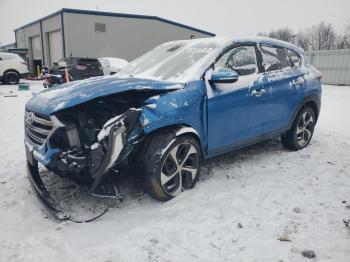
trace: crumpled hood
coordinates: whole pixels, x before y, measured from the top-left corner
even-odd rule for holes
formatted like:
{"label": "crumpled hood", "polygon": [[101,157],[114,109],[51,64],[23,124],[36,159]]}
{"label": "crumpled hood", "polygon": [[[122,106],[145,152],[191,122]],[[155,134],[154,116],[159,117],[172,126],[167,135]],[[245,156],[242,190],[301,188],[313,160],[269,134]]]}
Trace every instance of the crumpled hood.
{"label": "crumpled hood", "polygon": [[184,88],[183,84],[171,82],[152,80],[133,78],[120,78],[113,76],[115,77],[97,77],[70,83],[54,87],[39,93],[27,102],[26,108],[32,111],[46,115],[51,115],[57,111],[69,108],[96,98],[108,95],[115,94],[130,90],[174,90]]}

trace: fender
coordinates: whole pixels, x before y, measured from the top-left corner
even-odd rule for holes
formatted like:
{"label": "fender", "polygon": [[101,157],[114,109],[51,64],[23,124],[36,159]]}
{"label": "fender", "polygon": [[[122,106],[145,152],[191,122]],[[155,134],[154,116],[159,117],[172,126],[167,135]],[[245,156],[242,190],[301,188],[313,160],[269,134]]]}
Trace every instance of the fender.
{"label": "fender", "polygon": [[202,156],[206,156],[205,152],[205,146],[200,138],[200,136],[196,129],[188,125],[182,124],[177,124],[175,125],[171,125],[163,126],[157,129],[152,130],[152,132],[148,133],[148,134],[162,130],[166,130],[172,133],[173,133],[174,137],[178,137],[182,135],[188,134],[193,136],[196,138],[202,152]]}
{"label": "fender", "polygon": [[[319,94],[310,94],[312,95],[305,96],[301,102],[298,105],[291,118],[289,122],[288,129],[289,130],[292,126],[297,115],[304,105],[309,102],[313,102],[316,104],[317,108],[317,116],[318,116],[320,111],[321,105],[321,99]],[[317,123],[317,119],[316,117],[316,121]]]}
{"label": "fender", "polygon": [[[178,129],[175,134],[176,136],[180,136],[184,134],[190,134],[195,136],[198,140],[199,143],[200,141],[201,141],[198,133],[193,127],[187,126],[179,126]],[[201,143],[198,144],[202,145],[201,144]],[[203,149],[202,150],[203,152]]]}

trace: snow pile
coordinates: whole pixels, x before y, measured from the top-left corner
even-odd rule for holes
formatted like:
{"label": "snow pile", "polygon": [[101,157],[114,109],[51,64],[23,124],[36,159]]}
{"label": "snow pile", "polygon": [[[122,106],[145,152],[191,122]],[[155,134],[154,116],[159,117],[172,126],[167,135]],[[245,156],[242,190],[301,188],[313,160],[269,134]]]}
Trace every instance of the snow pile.
{"label": "snow pile", "polygon": [[[323,102],[321,114],[312,143],[306,149],[296,152],[283,149],[278,139],[210,160],[204,168],[199,182],[195,188],[166,203],[155,202],[142,192],[136,178],[130,177],[122,181],[122,189],[126,197],[125,202],[88,197],[83,190],[75,187],[71,182],[44,173],[45,181],[60,203],[78,218],[92,217],[108,206],[110,211],[99,219],[87,224],[75,224],[71,222],[58,223],[47,216],[32,190],[26,176],[23,140],[23,126],[24,104],[31,96],[31,90],[40,90],[40,85],[32,86],[30,91],[19,92],[13,87],[0,85],[0,142],[1,146],[0,157],[0,261],[28,261],[102,261],[245,261],[310,261],[302,255],[314,251],[316,256],[315,261],[348,261],[350,252],[350,232],[341,220],[350,218],[350,210],[345,207],[350,204],[350,122],[345,112],[350,112],[350,87],[323,86]],[[11,91],[18,97],[3,97]]]}

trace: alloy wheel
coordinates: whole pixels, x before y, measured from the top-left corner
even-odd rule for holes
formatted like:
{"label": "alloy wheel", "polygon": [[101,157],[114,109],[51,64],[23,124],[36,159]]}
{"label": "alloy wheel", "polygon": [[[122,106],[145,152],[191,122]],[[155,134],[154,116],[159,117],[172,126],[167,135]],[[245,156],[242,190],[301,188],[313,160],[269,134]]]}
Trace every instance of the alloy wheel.
{"label": "alloy wheel", "polygon": [[298,145],[301,147],[304,147],[311,139],[313,133],[314,125],[314,119],[311,113],[306,111],[301,116],[298,122],[297,127],[296,133]]}
{"label": "alloy wheel", "polygon": [[197,149],[190,143],[185,142],[177,145],[173,148],[170,151],[165,158],[165,160],[161,169],[161,174],[160,178],[162,187],[167,194],[171,196],[176,196],[180,194],[183,190],[189,188],[193,183],[196,178],[197,173],[199,165],[199,159]]}

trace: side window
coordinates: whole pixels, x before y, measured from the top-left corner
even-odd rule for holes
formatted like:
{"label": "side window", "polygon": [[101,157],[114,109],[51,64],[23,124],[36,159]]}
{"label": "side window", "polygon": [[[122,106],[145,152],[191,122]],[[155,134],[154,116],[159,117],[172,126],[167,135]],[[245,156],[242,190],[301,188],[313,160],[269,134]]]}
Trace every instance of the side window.
{"label": "side window", "polygon": [[216,63],[215,66],[221,67],[225,67],[230,68],[237,71],[239,75],[249,75],[257,72],[258,71],[257,67],[257,63],[255,50],[254,46],[241,46],[234,48],[229,51],[222,56]]}
{"label": "side window", "polygon": [[298,53],[293,50],[287,49],[287,53],[290,59],[292,60],[294,67],[300,67],[302,63],[301,57],[298,54]]}
{"label": "side window", "polygon": [[280,48],[268,46],[265,46],[261,45],[260,47],[261,55],[262,53],[263,65],[266,73],[267,72],[268,72],[280,70],[290,69],[291,67],[290,61],[284,48]]}

